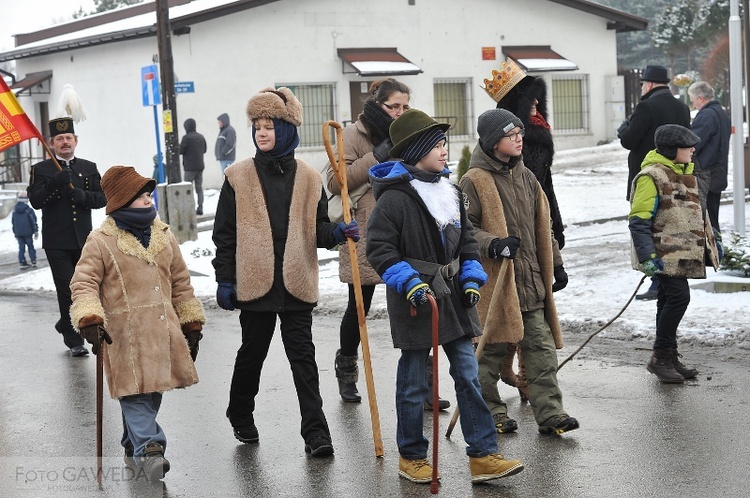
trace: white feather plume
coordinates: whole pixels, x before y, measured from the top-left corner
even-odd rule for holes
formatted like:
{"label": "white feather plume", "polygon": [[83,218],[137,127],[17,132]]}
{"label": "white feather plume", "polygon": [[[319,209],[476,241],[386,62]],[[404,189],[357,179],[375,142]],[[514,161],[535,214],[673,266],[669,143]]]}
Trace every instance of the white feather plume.
{"label": "white feather plume", "polygon": [[82,103],[78,94],[70,83],[63,86],[58,104],[57,115],[58,118],[64,117],[68,117],[72,118],[74,122],[79,122],[85,120],[86,118]]}

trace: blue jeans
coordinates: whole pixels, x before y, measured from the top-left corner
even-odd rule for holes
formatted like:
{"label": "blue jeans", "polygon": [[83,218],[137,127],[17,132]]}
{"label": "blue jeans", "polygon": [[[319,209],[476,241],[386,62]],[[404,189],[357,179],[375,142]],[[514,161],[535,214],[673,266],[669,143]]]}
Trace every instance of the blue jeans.
{"label": "blue jeans", "polygon": [[224,173],[226,168],[233,163],[233,160],[219,160],[220,166],[221,166],[222,176]]}
{"label": "blue jeans", "polygon": [[[498,452],[497,435],[492,416],[481,395],[481,389],[478,379],[478,367],[473,346],[470,338],[464,337],[442,345],[444,351],[450,363],[449,373],[453,379],[460,413],[460,424],[464,439],[467,444],[466,454],[471,457],[481,457]],[[402,350],[397,369],[396,403],[397,421],[397,443],[400,455],[407,460],[426,459],[429,441],[423,435],[424,402],[427,397],[426,366],[430,348],[417,350]]]}
{"label": "blue jeans", "polygon": [[156,421],[157,416],[162,400],[162,394],[157,392],[125,396],[120,399],[124,429],[121,444],[125,447],[128,441],[134,446],[134,457],[142,457],[147,443],[159,443],[166,451],[166,437],[162,429]]}
{"label": "blue jeans", "polygon": [[18,243],[19,249],[18,256],[20,265],[24,265],[27,263],[25,256],[26,248],[27,246],[31,263],[35,263],[37,258],[36,252],[33,241],[33,236],[29,235],[29,236],[16,236]]}

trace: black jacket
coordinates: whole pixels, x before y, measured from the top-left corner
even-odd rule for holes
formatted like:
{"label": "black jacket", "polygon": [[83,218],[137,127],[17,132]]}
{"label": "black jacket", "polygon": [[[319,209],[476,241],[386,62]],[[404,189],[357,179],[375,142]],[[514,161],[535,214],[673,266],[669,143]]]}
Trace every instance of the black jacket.
{"label": "black jacket", "polygon": [[722,192],[727,186],[729,142],[731,133],[731,120],[721,105],[717,100],[711,100],[696,115],[692,124],[692,131],[702,139],[695,147],[694,162],[697,170],[712,170],[710,189],[711,192]]}
{"label": "black jacket", "polygon": [[230,124],[230,119],[227,113],[223,113],[217,118],[222,124],[215,146],[215,155],[217,160],[227,160],[234,161],[236,156],[236,133],[234,128]]}
{"label": "black jacket", "polygon": [[205,168],[204,161],[204,155],[207,150],[206,141],[202,134],[196,132],[196,123],[194,119],[187,119],[184,124],[186,133],[183,137],[180,144],[180,154],[183,155],[183,167],[185,171],[201,171]]}

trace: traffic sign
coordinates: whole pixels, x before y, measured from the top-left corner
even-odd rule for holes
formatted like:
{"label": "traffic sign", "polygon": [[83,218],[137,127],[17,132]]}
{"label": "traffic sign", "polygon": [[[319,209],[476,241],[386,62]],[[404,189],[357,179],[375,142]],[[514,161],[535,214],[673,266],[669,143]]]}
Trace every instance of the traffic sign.
{"label": "traffic sign", "polygon": [[158,72],[158,67],[155,65],[142,67],[141,73],[142,95],[143,106],[155,106],[161,104],[160,86]]}
{"label": "traffic sign", "polygon": [[182,93],[195,93],[194,82],[192,81],[182,81],[180,82],[175,82],[175,92],[179,94]]}

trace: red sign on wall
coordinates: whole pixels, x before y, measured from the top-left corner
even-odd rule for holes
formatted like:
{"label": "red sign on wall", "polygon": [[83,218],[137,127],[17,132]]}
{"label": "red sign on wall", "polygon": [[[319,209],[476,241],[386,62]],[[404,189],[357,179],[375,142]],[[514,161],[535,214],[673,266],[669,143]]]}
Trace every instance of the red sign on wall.
{"label": "red sign on wall", "polygon": [[482,60],[496,60],[496,51],[495,47],[482,47]]}

